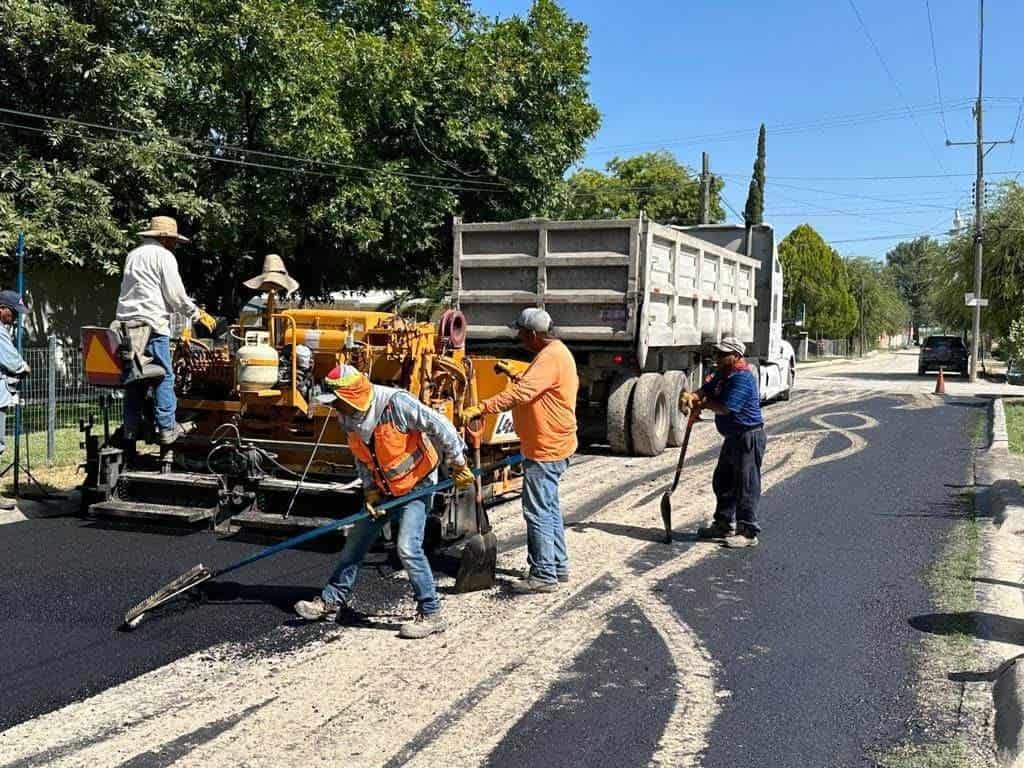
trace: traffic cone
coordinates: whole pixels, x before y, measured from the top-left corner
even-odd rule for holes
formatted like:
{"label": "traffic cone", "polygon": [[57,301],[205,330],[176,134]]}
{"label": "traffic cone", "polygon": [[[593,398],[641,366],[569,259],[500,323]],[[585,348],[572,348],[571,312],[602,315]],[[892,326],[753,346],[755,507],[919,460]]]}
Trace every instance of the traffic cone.
{"label": "traffic cone", "polygon": [[945,395],[945,390],[944,369],[940,367],[935,389],[934,394],[941,395]]}

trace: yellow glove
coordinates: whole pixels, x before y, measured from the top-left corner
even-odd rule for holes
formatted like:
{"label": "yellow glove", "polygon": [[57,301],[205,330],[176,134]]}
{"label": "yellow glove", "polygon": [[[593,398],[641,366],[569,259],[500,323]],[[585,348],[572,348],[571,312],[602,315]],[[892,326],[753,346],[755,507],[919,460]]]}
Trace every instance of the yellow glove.
{"label": "yellow glove", "polygon": [[204,327],[208,332],[212,333],[217,323],[216,319],[211,315],[202,309],[198,309],[198,314],[194,322]]}
{"label": "yellow glove", "polygon": [[678,406],[680,411],[685,413],[693,409],[699,409],[701,397],[698,393],[684,391],[680,393]]}
{"label": "yellow glove", "polygon": [[473,473],[465,463],[461,465],[453,465],[451,469],[451,475],[456,489],[462,490],[475,484],[475,477]]}
{"label": "yellow glove", "polygon": [[376,509],[376,505],[382,501],[383,495],[380,491],[374,488],[364,489],[364,505],[366,510],[372,518],[376,518],[385,513]]}
{"label": "yellow glove", "polygon": [[483,416],[483,407],[480,405],[475,405],[464,408],[462,412],[463,422],[468,422]]}

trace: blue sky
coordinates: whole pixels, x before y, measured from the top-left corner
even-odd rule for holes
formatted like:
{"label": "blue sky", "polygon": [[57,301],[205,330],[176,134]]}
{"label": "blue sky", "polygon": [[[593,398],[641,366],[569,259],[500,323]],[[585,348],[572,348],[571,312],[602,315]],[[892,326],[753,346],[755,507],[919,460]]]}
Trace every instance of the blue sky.
{"label": "blue sky", "polygon": [[[865,240],[904,233],[943,232],[950,227],[954,208],[969,212],[974,168],[973,147],[946,148],[925,0],[853,0],[893,77],[889,78],[848,0],[695,2],[683,0],[560,0],[563,8],[590,27],[591,93],[602,114],[602,127],[589,147],[584,166],[600,167],[616,153],[624,156],[661,148],[672,150],[683,163],[699,168],[701,150],[710,152],[712,170],[726,178],[725,197],[740,214],[745,203],[759,122],[768,124],[766,218],[783,235],[801,222],[809,222],[843,253],[880,257],[900,239]],[[945,123],[952,141],[974,139],[970,103],[977,89],[978,7],[972,0],[930,0]],[[1019,38],[1024,26],[1024,4],[1017,0],[988,0],[986,7],[985,70],[985,138],[1004,139],[1013,133],[1024,91]],[[1001,145],[990,153],[985,164],[989,183],[1008,177],[997,172],[1024,169],[1024,149]],[[527,13],[530,0],[474,0],[474,7],[490,16]],[[945,175],[964,174],[945,178],[869,180],[850,177]]]}

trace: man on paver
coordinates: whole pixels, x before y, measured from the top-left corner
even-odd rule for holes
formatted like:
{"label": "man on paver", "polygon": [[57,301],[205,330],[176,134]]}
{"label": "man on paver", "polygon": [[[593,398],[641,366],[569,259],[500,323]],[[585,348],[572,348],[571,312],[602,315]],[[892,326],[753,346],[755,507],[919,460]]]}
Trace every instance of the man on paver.
{"label": "man on paver", "polygon": [[[215,319],[197,306],[185,291],[179,272],[177,262],[172,252],[177,245],[188,240],[179,234],[175,219],[164,216],[152,217],[150,228],[139,233],[143,243],[127,255],[116,313],[116,320],[135,327],[148,326],[148,340],[145,345],[145,353],[166,370],[165,376],[154,386],[155,418],[160,445],[170,445],[185,433],[185,429],[175,421],[177,403],[174,391],[174,378],[170,348],[170,319],[172,314],[181,314],[212,332],[215,326]],[[132,440],[139,427],[146,387],[142,385],[130,385],[125,389],[124,410],[124,432]]]}
{"label": "man on paver", "polygon": [[714,412],[716,426],[724,440],[713,478],[713,487],[717,501],[714,519],[710,525],[698,529],[698,537],[704,539],[723,539],[726,547],[737,548],[757,546],[760,528],[755,518],[761,491],[761,466],[766,443],[757,382],[744,358],[745,345],[736,338],[728,337],[715,345],[716,372],[696,393],[683,392],[679,399],[681,410],[706,408]]}
{"label": "man on paver", "polygon": [[[0,457],[6,450],[6,422],[7,410],[17,403],[17,395],[18,380],[30,373],[30,368],[18,351],[13,340],[13,331],[17,314],[28,314],[28,309],[15,291],[3,290],[0,294]],[[16,508],[16,500],[0,495],[0,509],[9,510]]]}
{"label": "man on paver", "polygon": [[474,476],[463,455],[465,446],[454,426],[442,415],[424,405],[406,391],[371,383],[363,373],[348,365],[335,367],[324,381],[329,393],[316,399],[337,409],[339,424],[346,432],[364,490],[365,506],[372,518],[358,522],[347,536],[339,562],[319,597],[296,603],[295,612],[304,619],[356,621],[358,616],[348,605],[362,560],[380,533],[388,517],[398,523],[397,552],[406,571],[418,605],[417,617],[400,628],[400,638],[420,639],[446,629],[431,567],[423,548],[424,531],[432,496],[419,498],[381,514],[374,507],[386,497],[400,497],[424,485],[437,483],[439,447],[457,488],[464,489],[474,484]]}
{"label": "man on paver", "polygon": [[569,579],[569,562],[558,495],[560,479],[577,447],[577,425],[575,413],[579,381],[574,359],[566,346],[552,336],[552,322],[549,313],[537,307],[523,310],[515,324],[520,342],[535,356],[529,368],[505,391],[463,412],[467,421],[482,414],[497,414],[511,409],[524,460],[523,511],[527,526],[528,573],[511,587],[517,593],[552,592]]}

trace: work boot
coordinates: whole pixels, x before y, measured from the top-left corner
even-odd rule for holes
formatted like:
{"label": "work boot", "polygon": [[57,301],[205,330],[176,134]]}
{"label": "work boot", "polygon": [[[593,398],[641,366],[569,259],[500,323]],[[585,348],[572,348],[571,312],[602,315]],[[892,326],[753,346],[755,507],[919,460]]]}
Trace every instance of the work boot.
{"label": "work boot", "polygon": [[538,579],[532,575],[516,581],[512,584],[511,589],[513,593],[518,594],[551,593],[558,590],[558,582],[549,582]]}
{"label": "work boot", "polygon": [[723,539],[733,535],[733,526],[716,519],[708,526],[699,527],[697,531],[697,537],[700,539]]}
{"label": "work boot", "polygon": [[0,510],[12,510],[17,509],[17,501],[14,499],[6,496],[0,495]]}
{"label": "work boot", "polygon": [[182,423],[177,423],[172,427],[168,429],[160,429],[158,439],[159,444],[163,446],[171,445],[179,439],[194,430],[195,426],[194,422],[186,422]]}
{"label": "work boot", "polygon": [[437,633],[443,633],[447,628],[447,623],[439,611],[428,614],[418,612],[415,619],[402,625],[399,632],[399,637],[405,639],[421,639]]}
{"label": "work boot", "polygon": [[743,531],[728,536],[723,540],[723,545],[728,548],[747,548],[757,546],[759,542],[756,533],[750,533]]}
{"label": "work boot", "polygon": [[311,600],[305,601],[299,601],[295,604],[294,609],[297,615],[306,620],[311,621],[332,621],[336,620],[342,607],[340,604],[325,602],[322,597],[318,596]]}

